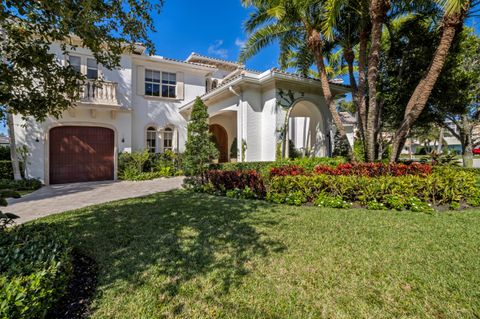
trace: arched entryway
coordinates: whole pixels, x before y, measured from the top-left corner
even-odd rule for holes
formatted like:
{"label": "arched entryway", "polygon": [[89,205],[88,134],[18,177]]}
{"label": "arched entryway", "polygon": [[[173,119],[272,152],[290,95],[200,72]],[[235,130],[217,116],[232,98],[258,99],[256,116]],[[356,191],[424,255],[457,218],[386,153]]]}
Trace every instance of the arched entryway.
{"label": "arched entryway", "polygon": [[317,105],[308,100],[299,100],[293,107],[290,113],[289,124],[289,132],[288,137],[291,142],[294,149],[302,156],[318,156],[322,157],[328,155],[328,147],[326,127],[323,114]]}
{"label": "arched entryway", "polygon": [[209,130],[212,134],[213,139],[219,151],[219,162],[227,162],[228,160],[228,136],[226,131],[224,127],[218,124],[213,124],[209,126]]}

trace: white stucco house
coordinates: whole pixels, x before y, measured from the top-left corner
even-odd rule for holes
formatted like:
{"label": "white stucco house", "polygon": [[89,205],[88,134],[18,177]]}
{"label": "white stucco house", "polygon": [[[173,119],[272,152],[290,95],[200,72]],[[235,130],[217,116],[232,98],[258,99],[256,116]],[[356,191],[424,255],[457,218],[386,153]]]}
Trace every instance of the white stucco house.
{"label": "white stucco house", "polygon": [[[23,120],[20,115],[14,118],[17,145],[27,145],[31,154],[28,165],[29,177],[38,178],[46,184],[113,179],[117,178],[118,153],[148,149],[152,152],[163,152],[168,149],[177,152],[184,152],[187,123],[195,97],[200,96],[208,107],[210,126],[220,150],[220,161],[229,161],[231,144],[236,140],[238,150],[242,150],[242,143],[246,144],[246,151],[237,155],[239,161],[271,161],[275,159],[286,112],[282,105],[281,91],[291,91],[294,97],[293,108],[290,114],[288,135],[296,148],[317,156],[328,156],[332,153],[333,133],[331,115],[324,101],[319,81],[272,69],[262,72],[245,69],[245,65],[192,53],[185,61],[147,55],[143,46],[137,46],[135,52],[122,55],[119,69],[109,70],[98,65],[89,51],[80,47],[64,56],[59,45],[52,45],[51,50],[57,55],[59,63],[71,65],[88,77],[81,98],[75,107],[65,112],[58,119],[51,117],[40,123],[31,119]],[[349,88],[338,82],[332,82],[331,87],[334,94],[345,94]]]}

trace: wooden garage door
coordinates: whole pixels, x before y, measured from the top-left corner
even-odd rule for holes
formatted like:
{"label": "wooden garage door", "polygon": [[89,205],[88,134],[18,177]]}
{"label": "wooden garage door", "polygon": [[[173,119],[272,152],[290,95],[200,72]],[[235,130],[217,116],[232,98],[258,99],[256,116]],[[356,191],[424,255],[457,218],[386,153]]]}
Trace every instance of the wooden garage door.
{"label": "wooden garage door", "polygon": [[93,181],[110,180],[114,179],[114,133],[111,129],[99,127],[69,126],[57,127],[50,130],[49,161],[49,167],[50,183],[54,184]]}

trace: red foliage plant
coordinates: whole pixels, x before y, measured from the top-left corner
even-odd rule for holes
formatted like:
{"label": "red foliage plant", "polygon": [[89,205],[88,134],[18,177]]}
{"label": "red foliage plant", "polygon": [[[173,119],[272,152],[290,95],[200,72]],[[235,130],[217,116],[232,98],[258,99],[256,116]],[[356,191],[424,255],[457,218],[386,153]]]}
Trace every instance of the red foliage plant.
{"label": "red foliage plant", "polygon": [[243,190],[248,186],[259,198],[263,198],[266,194],[266,189],[261,176],[258,172],[254,170],[234,171],[212,170],[208,170],[204,175],[204,177],[208,182],[212,183],[216,190],[223,191],[237,189]]}
{"label": "red foliage plant", "polygon": [[324,165],[317,165],[314,170],[315,174],[338,175],[352,175],[373,177],[384,176],[399,176],[410,175],[425,176],[431,174],[432,170],[432,166],[427,164],[412,163],[408,165],[401,163],[390,164],[378,163],[347,163],[343,164],[339,164],[336,168]]}
{"label": "red foliage plant", "polygon": [[281,176],[289,176],[304,175],[304,170],[303,168],[296,165],[284,165],[286,166],[279,167],[275,167],[270,170],[270,177]]}

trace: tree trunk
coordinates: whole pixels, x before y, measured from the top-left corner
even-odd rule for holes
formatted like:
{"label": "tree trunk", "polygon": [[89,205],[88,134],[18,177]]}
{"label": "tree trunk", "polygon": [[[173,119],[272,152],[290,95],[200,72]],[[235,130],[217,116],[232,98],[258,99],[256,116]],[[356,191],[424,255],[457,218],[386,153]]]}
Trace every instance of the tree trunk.
{"label": "tree trunk", "polygon": [[368,39],[370,29],[366,27],[360,34],[359,52],[358,73],[359,74],[358,89],[357,96],[358,94],[358,115],[359,127],[363,146],[365,152],[365,131],[367,115],[366,104],[366,67],[367,61]]}
{"label": "tree trunk", "polygon": [[468,115],[463,115],[460,123],[462,127],[461,129],[462,135],[462,154],[463,166],[469,168],[473,167],[473,142],[472,138],[473,130],[473,123],[468,119]]}
{"label": "tree trunk", "polygon": [[435,52],[431,63],[424,77],[420,81],[414,91],[406,107],[404,118],[400,126],[397,130],[394,137],[392,154],[390,159],[391,163],[397,161],[404,144],[407,136],[411,128],[422,112],[425,107],[432,90],[442,70],[448,55],[449,50],[454,39],[457,30],[463,23],[465,15],[465,10],[459,13],[449,15],[445,14],[443,20],[443,29],[440,42]]}
{"label": "tree trunk", "polygon": [[317,30],[313,29],[309,31],[308,39],[308,43],[309,47],[313,54],[320,78],[322,88],[324,97],[326,101],[328,107],[332,115],[333,121],[339,133],[341,139],[346,142],[348,154],[348,158],[352,159],[353,155],[352,148],[349,142],[347,137],[345,128],[342,122],[336,106],[335,101],[331,92],[330,87],[330,83],[328,79],[326,71],[324,62],[323,49],[323,45],[322,40],[320,34]]}
{"label": "tree trunk", "polygon": [[440,153],[441,153],[443,148],[444,132],[444,127],[441,127],[440,130],[438,142],[437,148],[437,152]]}
{"label": "tree trunk", "polygon": [[15,136],[14,125],[13,116],[11,113],[7,113],[7,117],[6,119],[7,121],[8,131],[10,142],[10,150],[12,166],[14,178],[14,180],[21,180],[22,178],[20,170],[19,162],[17,152]]}
{"label": "tree trunk", "polygon": [[385,0],[372,0],[370,4],[370,14],[372,22],[371,42],[370,51],[368,59],[368,78],[369,100],[365,131],[366,162],[371,162],[376,160],[378,124],[379,122],[378,118],[377,87],[378,67],[380,59],[382,29],[384,20],[389,7],[389,1]]}

